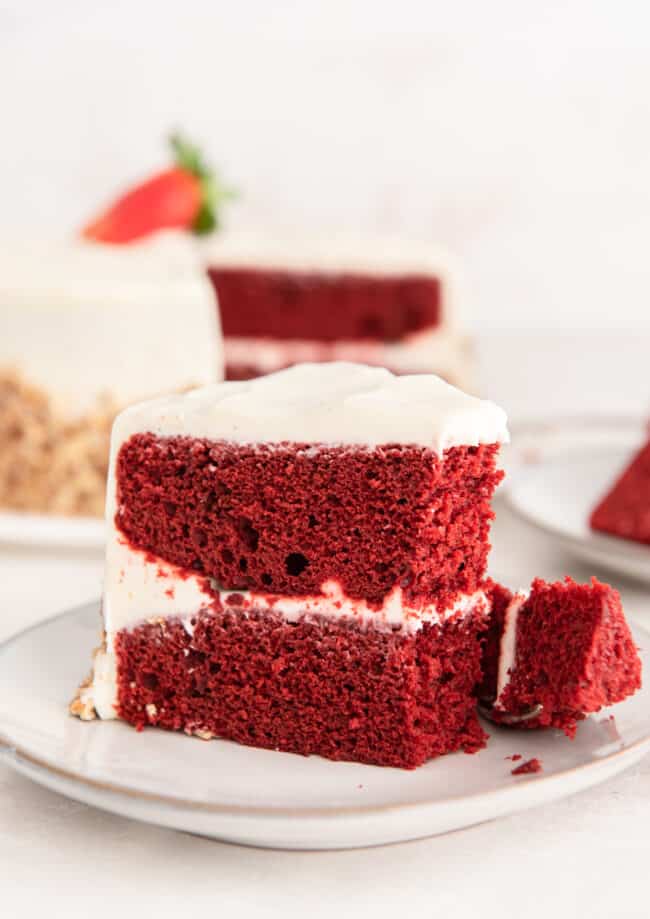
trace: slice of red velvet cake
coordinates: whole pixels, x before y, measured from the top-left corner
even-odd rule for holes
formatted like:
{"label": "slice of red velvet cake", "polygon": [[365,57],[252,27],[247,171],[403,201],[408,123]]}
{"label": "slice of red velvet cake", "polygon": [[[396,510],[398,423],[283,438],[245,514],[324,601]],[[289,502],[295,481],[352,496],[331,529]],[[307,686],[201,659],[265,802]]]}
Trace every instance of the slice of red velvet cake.
{"label": "slice of red velvet cake", "polygon": [[484,680],[480,695],[491,705],[490,716],[495,721],[522,727],[560,727],[571,737],[575,734],[577,721],[605,706],[621,701],[641,687],[641,665],[636,647],[624,617],[618,592],[593,578],[589,585],[579,585],[567,577],[564,582],[548,584],[538,579],[533,582],[530,592],[511,593],[497,584],[489,591],[493,609],[484,648]]}
{"label": "slice of red velvet cake", "polygon": [[342,363],[303,365],[249,382],[230,382],[143,404],[121,413],[114,426],[107,510],[109,535],[104,603],[105,642],[95,659],[94,673],[72,708],[83,717],[120,717],[139,728],[150,725],[285,751],[410,768],[456,748],[471,752],[483,746],[485,736],[475,714],[475,689],[481,677],[481,638],[487,626],[488,600],[483,590],[493,492],[502,475],[495,466],[499,442],[507,438],[504,413],[493,404],[465,395],[432,375],[396,377],[384,369]]}
{"label": "slice of red velvet cake", "polygon": [[602,499],[593,511],[590,518],[590,524],[593,529],[645,544],[650,544],[650,440],[637,453],[606,495]]}
{"label": "slice of red velvet cake", "polygon": [[458,329],[455,312],[455,284],[449,258],[426,246],[388,240],[327,239],[325,244],[300,240],[283,243],[226,236],[209,243],[206,255],[209,275],[217,292],[224,335],[227,379],[247,379],[306,361],[356,361],[388,368],[397,374],[436,373],[453,384],[467,387],[471,381],[473,364],[467,340]]}

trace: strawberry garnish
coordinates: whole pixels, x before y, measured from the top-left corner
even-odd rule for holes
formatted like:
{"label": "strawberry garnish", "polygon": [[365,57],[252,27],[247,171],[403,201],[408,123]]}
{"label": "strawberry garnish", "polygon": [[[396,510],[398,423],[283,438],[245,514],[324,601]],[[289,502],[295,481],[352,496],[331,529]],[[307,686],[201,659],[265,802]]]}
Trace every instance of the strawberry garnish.
{"label": "strawberry garnish", "polygon": [[126,243],[142,238],[162,229],[186,229],[198,234],[211,232],[218,227],[218,210],[222,203],[233,196],[233,191],[220,185],[214,173],[204,162],[198,149],[175,134],[170,140],[175,159],[175,166],[159,173],[130,189],[82,230],[82,235],[89,240],[108,243]]}

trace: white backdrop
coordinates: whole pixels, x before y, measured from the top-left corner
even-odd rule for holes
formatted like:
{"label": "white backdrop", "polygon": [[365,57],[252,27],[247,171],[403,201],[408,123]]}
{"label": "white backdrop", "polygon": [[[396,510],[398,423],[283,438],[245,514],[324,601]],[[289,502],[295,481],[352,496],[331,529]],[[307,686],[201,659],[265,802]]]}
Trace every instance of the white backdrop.
{"label": "white backdrop", "polygon": [[185,0],[181,3],[161,0],[0,0],[0,232],[68,233],[118,186],[165,162],[163,137],[176,124],[198,138],[244,195],[228,214],[230,227],[321,233],[343,224],[349,229],[397,232],[442,243],[461,254],[469,284],[465,313],[474,327],[603,326],[650,325],[650,8],[645,0],[549,0],[542,4],[518,0],[393,2],[378,0]]}

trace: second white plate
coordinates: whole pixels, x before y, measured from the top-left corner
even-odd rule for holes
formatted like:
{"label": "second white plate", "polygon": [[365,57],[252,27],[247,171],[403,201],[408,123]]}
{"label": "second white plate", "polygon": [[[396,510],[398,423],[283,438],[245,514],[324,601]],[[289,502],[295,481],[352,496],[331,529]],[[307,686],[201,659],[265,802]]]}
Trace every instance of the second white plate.
{"label": "second white plate", "polygon": [[650,583],[650,547],[591,531],[588,521],[591,511],[632,457],[632,450],[621,446],[608,447],[601,445],[545,457],[536,463],[518,470],[505,492],[506,501],[518,514],[559,541],[570,551],[582,558],[616,572]]}

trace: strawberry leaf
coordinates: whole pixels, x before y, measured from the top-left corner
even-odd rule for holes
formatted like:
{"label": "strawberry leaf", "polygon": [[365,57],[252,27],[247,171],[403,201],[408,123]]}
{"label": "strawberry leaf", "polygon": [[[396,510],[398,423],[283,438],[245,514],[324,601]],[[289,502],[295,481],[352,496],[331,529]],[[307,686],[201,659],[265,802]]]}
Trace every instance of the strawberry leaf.
{"label": "strawberry leaf", "polygon": [[170,141],[176,165],[200,179],[202,192],[202,202],[191,229],[198,234],[206,234],[218,229],[220,222],[218,212],[222,204],[237,197],[237,191],[222,184],[216,173],[205,161],[199,148],[188,141],[181,135],[177,133],[170,136]]}

